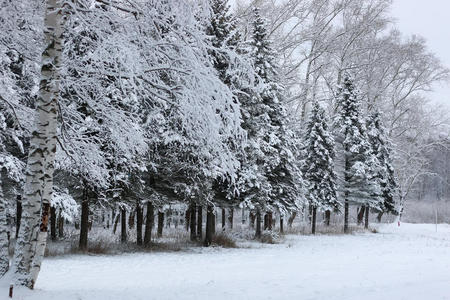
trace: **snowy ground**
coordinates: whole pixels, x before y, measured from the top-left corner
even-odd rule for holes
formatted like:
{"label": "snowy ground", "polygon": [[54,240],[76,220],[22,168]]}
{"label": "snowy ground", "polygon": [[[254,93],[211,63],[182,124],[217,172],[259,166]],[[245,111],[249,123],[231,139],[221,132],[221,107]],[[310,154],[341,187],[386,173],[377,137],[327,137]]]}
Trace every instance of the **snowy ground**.
{"label": "snowy ground", "polygon": [[[252,249],[194,249],[188,252],[132,254],[112,256],[73,256],[45,259],[35,291],[16,290],[15,299],[52,300],[93,299],[97,300],[134,299],[324,299],[398,299],[450,299],[450,225],[439,225],[437,233],[434,225],[402,224],[402,226],[386,225],[379,228],[377,234],[370,233],[349,235],[287,236],[284,244],[266,245],[254,244]],[[0,284],[3,295],[7,294],[6,282]]]}

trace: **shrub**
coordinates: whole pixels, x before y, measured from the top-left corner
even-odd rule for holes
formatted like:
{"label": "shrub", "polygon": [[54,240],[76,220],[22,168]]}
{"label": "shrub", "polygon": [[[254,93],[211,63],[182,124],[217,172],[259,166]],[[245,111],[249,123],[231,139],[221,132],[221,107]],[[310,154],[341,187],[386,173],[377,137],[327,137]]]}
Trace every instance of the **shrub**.
{"label": "shrub", "polygon": [[223,233],[218,233],[214,235],[213,234],[212,243],[215,245],[220,246],[224,248],[237,248],[236,242],[229,236],[227,234]]}

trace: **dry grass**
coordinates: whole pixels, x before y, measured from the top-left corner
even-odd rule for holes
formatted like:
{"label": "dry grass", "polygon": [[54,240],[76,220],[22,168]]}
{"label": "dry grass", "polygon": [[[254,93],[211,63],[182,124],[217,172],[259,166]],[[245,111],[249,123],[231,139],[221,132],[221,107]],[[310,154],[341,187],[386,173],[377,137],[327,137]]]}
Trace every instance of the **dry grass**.
{"label": "dry grass", "polygon": [[278,244],[282,242],[282,240],[281,236],[278,232],[274,231],[266,231],[264,232],[263,232],[260,239],[261,243],[270,244]]}
{"label": "dry grass", "polygon": [[230,236],[224,232],[213,235],[212,241],[213,245],[220,246],[224,248],[238,248],[238,247],[235,240]]}

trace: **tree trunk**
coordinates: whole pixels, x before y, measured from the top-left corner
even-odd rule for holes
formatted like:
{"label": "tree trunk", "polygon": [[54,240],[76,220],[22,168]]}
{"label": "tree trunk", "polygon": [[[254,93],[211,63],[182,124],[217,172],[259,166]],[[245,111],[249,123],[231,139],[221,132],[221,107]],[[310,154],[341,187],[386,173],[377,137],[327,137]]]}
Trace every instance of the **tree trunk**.
{"label": "tree trunk", "polygon": [[118,223],[120,219],[120,213],[118,213],[115,218],[113,229],[113,234],[115,234],[117,229]]}
{"label": "tree trunk", "polygon": [[250,224],[251,228],[255,228],[255,217],[256,217],[254,213],[250,211],[249,214]]}
{"label": "tree trunk", "polygon": [[214,221],[213,220],[215,217],[213,213],[213,206],[211,205],[207,205],[206,220],[206,228],[204,244],[206,247],[210,246],[212,242],[213,230]]}
{"label": "tree trunk", "polygon": [[190,229],[190,217],[191,219],[190,215],[191,211],[190,213],[190,207],[186,210],[185,215],[185,221],[186,231],[189,231]]}
{"label": "tree trunk", "polygon": [[362,206],[358,208],[357,213],[357,224],[360,225],[363,223],[364,216],[365,212],[365,206]]}
{"label": "tree trunk", "polygon": [[196,230],[197,232],[196,217],[196,205],[195,203],[191,203],[190,206],[190,240],[192,241],[196,241],[197,237]]}
{"label": "tree trunk", "polygon": [[199,205],[197,208],[197,237],[201,242],[202,238],[202,206]]}
{"label": "tree trunk", "polygon": [[135,215],[134,212],[131,211],[129,216],[128,221],[129,228],[130,230],[134,228]]}
{"label": "tree trunk", "polygon": [[19,195],[17,196],[16,205],[16,239],[18,238],[21,221],[22,213],[22,205],[21,196]]}
{"label": "tree trunk", "polygon": [[382,211],[378,213],[377,218],[378,223],[381,223],[381,220],[384,213],[383,211]]}
{"label": "tree trunk", "polygon": [[223,207],[221,211],[222,213],[221,215],[222,219],[221,217],[222,223],[222,231],[225,231],[226,221],[226,213],[224,208]]}
{"label": "tree trunk", "polygon": [[51,239],[52,241],[56,241],[57,237],[57,232],[56,228],[57,220],[56,209],[55,207],[51,207],[50,212],[51,235]]}
{"label": "tree trunk", "polygon": [[282,215],[280,215],[280,233],[284,233],[284,220]]}
{"label": "tree trunk", "polygon": [[328,226],[330,225],[331,213],[331,212],[332,211],[329,210],[325,211],[325,225]]}
{"label": "tree trunk", "polygon": [[345,199],[344,200],[344,233],[348,233],[349,229],[349,203],[347,198]]}
{"label": "tree trunk", "polygon": [[256,214],[256,227],[255,238],[259,239],[260,238],[261,238],[262,231],[261,228],[261,213],[259,208],[258,207]]}
{"label": "tree trunk", "polygon": [[142,207],[139,202],[140,201],[137,201],[136,208],[136,236],[137,234],[136,241],[137,245],[139,245],[139,246],[143,244],[142,235],[143,217],[143,211]]}
{"label": "tree trunk", "polygon": [[127,241],[127,231],[126,220],[127,220],[126,216],[126,212],[125,208],[121,208],[121,243],[126,243]]}
{"label": "tree trunk", "polygon": [[316,207],[312,207],[312,234],[315,234],[316,232],[316,221],[317,209]]}
{"label": "tree trunk", "polygon": [[290,216],[288,220],[288,226],[291,227],[292,227],[293,223],[294,220],[297,214],[297,212],[293,212]]}
{"label": "tree trunk", "polygon": [[365,209],[365,221],[364,225],[365,229],[368,229],[369,225],[369,205],[366,205],[364,211]]}
{"label": "tree trunk", "polygon": [[144,245],[147,246],[149,246],[151,241],[151,233],[153,225],[154,211],[153,205],[151,201],[148,201],[147,204],[147,208],[145,226],[144,241]]}
{"label": "tree trunk", "polygon": [[83,197],[81,205],[81,220],[79,244],[79,250],[83,251],[87,251],[88,247],[88,233],[89,211],[89,199],[87,196],[87,192],[83,190]]}
{"label": "tree trunk", "polygon": [[58,236],[60,239],[64,237],[64,217],[62,216],[62,212],[59,213],[58,222]]}
{"label": "tree trunk", "polygon": [[163,233],[164,217],[164,213],[160,211],[158,211],[158,221],[157,234],[158,238],[161,238]]}
{"label": "tree trunk", "polygon": [[[62,48],[62,13],[61,2],[56,0],[47,0],[47,5],[44,22],[45,48],[42,54],[41,78],[39,88],[39,95],[36,101],[36,107],[34,125],[31,135],[27,165],[22,206],[24,211],[15,250],[14,265],[16,284],[33,288],[38,276],[46,244],[50,211],[50,205],[53,189],[53,177],[56,146],[58,108],[57,101],[59,97],[60,67]],[[13,288],[11,285],[11,294]]]}
{"label": "tree trunk", "polygon": [[271,212],[267,213],[267,223],[268,221],[267,228],[268,230],[272,230],[273,228],[273,214],[274,213]]}
{"label": "tree trunk", "polygon": [[9,255],[8,246],[7,221],[7,215],[6,213],[7,203],[3,195],[1,175],[1,168],[0,170],[0,279],[9,269]]}
{"label": "tree trunk", "polygon": [[232,208],[229,209],[229,214],[228,219],[230,231],[231,230],[233,229],[234,209]]}

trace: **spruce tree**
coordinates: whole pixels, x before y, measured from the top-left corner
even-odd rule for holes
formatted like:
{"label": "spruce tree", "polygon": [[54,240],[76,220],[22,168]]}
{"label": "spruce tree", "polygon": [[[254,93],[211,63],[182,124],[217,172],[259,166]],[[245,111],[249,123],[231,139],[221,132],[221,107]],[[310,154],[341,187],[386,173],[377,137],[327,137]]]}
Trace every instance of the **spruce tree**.
{"label": "spruce tree", "polygon": [[227,0],[210,0],[211,16],[206,28],[206,33],[209,39],[209,41],[212,47],[209,49],[209,53],[212,59],[213,64],[219,75],[219,78],[230,87],[232,79],[230,75],[233,52],[237,49],[239,42],[239,35],[236,30],[236,22],[233,16],[230,12],[230,7]]}
{"label": "spruce tree", "polygon": [[250,96],[241,99],[243,118],[243,127],[247,132],[248,142],[246,148],[246,158],[243,170],[243,187],[244,200],[250,207],[254,206],[257,210],[257,216],[263,210],[277,210],[281,212],[295,209],[298,192],[298,182],[300,178],[300,173],[296,165],[296,137],[288,127],[289,120],[283,102],[283,89],[278,83],[279,79],[275,67],[275,56],[266,29],[265,20],[259,15],[259,10],[255,8],[252,34],[248,49],[254,71],[256,75],[255,86]]}
{"label": "spruce tree", "polygon": [[348,232],[348,221],[349,205],[353,204],[361,206],[367,211],[369,207],[375,209],[379,209],[381,202],[379,181],[376,177],[378,171],[379,165],[369,142],[361,109],[359,96],[351,78],[346,76],[341,87],[339,88],[337,96],[337,103],[339,111],[335,124],[337,131],[337,138],[344,148],[344,180],[343,184],[344,204],[344,232]]}
{"label": "spruce tree", "polygon": [[381,221],[381,216],[385,213],[391,213],[397,216],[398,212],[395,203],[395,196],[398,191],[397,181],[392,163],[391,154],[392,151],[384,130],[379,112],[375,112],[370,115],[366,122],[367,132],[370,144],[371,144],[373,152],[380,166],[377,176],[380,183],[381,189],[382,202],[378,210],[378,221]]}
{"label": "spruce tree", "polygon": [[304,148],[303,148],[305,157],[302,166],[302,170],[306,193],[306,197],[312,209],[313,216],[312,233],[315,234],[315,216],[317,210],[326,212],[326,223],[329,224],[329,218],[331,211],[339,212],[341,206],[337,199],[336,184],[336,176],[334,170],[334,161],[335,155],[334,144],[334,140],[328,128],[328,121],[326,117],[324,109],[316,102],[315,101],[305,133]]}

